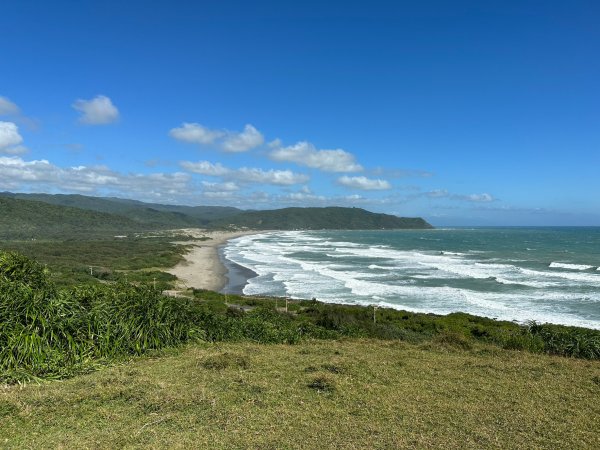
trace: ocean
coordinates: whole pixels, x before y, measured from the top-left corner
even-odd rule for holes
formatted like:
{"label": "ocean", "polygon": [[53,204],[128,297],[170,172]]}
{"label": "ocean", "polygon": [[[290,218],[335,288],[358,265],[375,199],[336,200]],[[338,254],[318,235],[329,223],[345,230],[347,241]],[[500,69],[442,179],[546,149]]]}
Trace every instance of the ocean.
{"label": "ocean", "polygon": [[268,295],[304,299],[315,298],[324,302],[381,306],[411,311],[444,314],[457,311],[504,320],[523,322],[531,320],[600,329],[600,228],[596,227],[514,227],[508,228],[444,228],[429,230],[327,231],[297,231],[271,232],[245,236],[231,240],[223,249],[223,256],[253,274],[241,284],[238,276],[235,289],[249,295]]}

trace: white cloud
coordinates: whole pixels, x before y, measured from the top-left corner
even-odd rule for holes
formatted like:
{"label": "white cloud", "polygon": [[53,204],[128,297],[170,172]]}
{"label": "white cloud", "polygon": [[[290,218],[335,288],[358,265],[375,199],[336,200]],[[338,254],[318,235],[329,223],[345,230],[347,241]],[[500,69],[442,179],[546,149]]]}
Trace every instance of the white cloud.
{"label": "white cloud", "polygon": [[81,113],[79,120],[82,123],[92,125],[101,125],[113,123],[119,119],[119,112],[112,102],[111,99],[103,95],[99,95],[94,98],[89,100],[77,99],[72,105],[73,108]]}
{"label": "white cloud", "polygon": [[134,197],[151,200],[180,198],[183,193],[193,193],[190,185],[191,175],[179,172],[170,174],[159,173],[149,174],[125,174],[113,171],[105,166],[81,166],[66,168],[59,167],[46,160],[40,160],[26,161],[19,157],[0,157],[0,188],[12,190],[43,190],[47,192],[66,191],[74,191],[89,194],[98,194],[103,195],[112,194],[121,195],[128,198]]}
{"label": "white cloud", "polygon": [[495,200],[493,196],[487,193],[483,193],[481,194],[471,194],[467,196],[465,196],[465,200],[471,201],[474,202],[491,202]]}
{"label": "white cloud", "polygon": [[265,170],[257,168],[252,168],[244,167],[237,169],[230,169],[218,163],[214,164],[207,161],[192,162],[188,161],[184,161],[179,164],[183,169],[198,174],[212,176],[219,176],[231,181],[245,183],[267,184],[284,186],[305,183],[311,178],[305,174],[295,173],[289,170]]}
{"label": "white cloud", "polygon": [[17,125],[12,122],[8,122],[0,121],[0,153],[9,154],[21,154],[27,152],[26,147],[20,145],[23,141],[22,137],[19,133]]}
{"label": "white cloud", "polygon": [[304,183],[308,181],[309,179],[308,175],[295,173],[289,170],[264,170],[256,168],[248,168],[244,167],[235,171],[235,178],[240,181],[263,184],[282,185],[290,185]]}
{"label": "white cloud", "polygon": [[228,152],[244,152],[263,144],[264,138],[260,132],[253,126],[249,124],[245,125],[244,130],[240,133],[224,130],[217,130],[209,128],[197,123],[183,123],[181,127],[174,128],[169,131],[169,135],[173,138],[177,140],[189,143],[203,145],[209,145],[213,144],[217,146],[222,150]]}
{"label": "white cloud", "polygon": [[204,191],[219,192],[225,191],[227,192],[231,192],[239,190],[239,186],[233,182],[215,183],[203,181],[202,184],[204,188]]}
{"label": "white cloud", "polygon": [[192,162],[188,161],[184,161],[180,163],[182,168],[191,172],[204,175],[215,176],[223,176],[231,172],[230,170],[219,163],[214,164],[207,161]]}
{"label": "white cloud", "polygon": [[224,140],[222,144],[223,151],[231,152],[243,152],[259,146],[264,143],[264,137],[256,128],[249,124],[248,123],[245,127],[243,132],[239,133],[229,133]]}
{"label": "white cloud", "polygon": [[224,136],[224,132],[217,130],[212,130],[197,123],[183,123],[181,127],[170,129],[169,135],[175,139],[189,143],[208,145],[213,143],[220,137]]}
{"label": "white cloud", "polygon": [[286,147],[281,147],[281,141],[275,140],[269,144],[273,150],[269,153],[270,158],[276,161],[284,161],[293,162],[308,167],[330,172],[355,172],[362,171],[363,167],[355,161],[355,156],[341,149],[329,150],[317,150],[314,145],[305,141],[299,142],[294,145]]}
{"label": "white cloud", "polygon": [[353,177],[343,176],[338,179],[338,183],[344,186],[357,189],[366,190],[386,190],[391,189],[391,185],[388,181],[380,179],[370,179],[363,176]]}
{"label": "white cloud", "polygon": [[237,199],[232,191],[215,191],[205,190],[202,194],[203,197],[207,199],[226,200],[228,200]]}
{"label": "white cloud", "polygon": [[20,110],[18,106],[12,102],[7,98],[2,96],[0,96],[0,115],[16,115],[20,113]]}

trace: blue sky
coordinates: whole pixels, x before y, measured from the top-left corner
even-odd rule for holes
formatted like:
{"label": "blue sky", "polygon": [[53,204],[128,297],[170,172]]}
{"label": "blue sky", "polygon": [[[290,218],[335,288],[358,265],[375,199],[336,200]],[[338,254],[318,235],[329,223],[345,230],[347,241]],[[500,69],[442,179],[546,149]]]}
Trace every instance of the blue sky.
{"label": "blue sky", "polygon": [[408,216],[422,216],[438,225],[600,225],[600,3],[593,1],[494,1],[244,2],[240,1],[52,2],[24,0],[2,5],[0,51],[0,190],[118,196],[162,203],[231,205],[243,208],[343,205]]}

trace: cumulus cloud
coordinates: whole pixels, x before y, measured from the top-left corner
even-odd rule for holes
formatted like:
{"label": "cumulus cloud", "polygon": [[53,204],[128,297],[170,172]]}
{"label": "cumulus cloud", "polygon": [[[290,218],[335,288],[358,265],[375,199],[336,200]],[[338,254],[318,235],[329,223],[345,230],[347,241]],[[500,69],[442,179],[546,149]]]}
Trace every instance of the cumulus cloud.
{"label": "cumulus cloud", "polygon": [[240,181],[263,184],[282,185],[291,185],[304,183],[308,181],[309,179],[308,175],[295,173],[289,170],[266,170],[255,168],[248,168],[244,167],[235,171],[235,178]]}
{"label": "cumulus cloud", "polygon": [[202,184],[204,188],[204,191],[219,192],[231,192],[239,190],[239,186],[233,182],[215,183],[203,181]]}
{"label": "cumulus cloud", "polygon": [[355,156],[341,149],[329,150],[319,150],[311,143],[304,141],[299,142],[294,145],[286,147],[281,147],[281,141],[275,140],[269,146],[273,149],[269,154],[270,158],[276,161],[282,161],[291,162],[308,167],[330,172],[358,172],[363,170],[363,167],[355,161]]}
{"label": "cumulus cloud", "polygon": [[0,115],[17,115],[21,112],[18,106],[7,98],[2,96],[0,96]]}
{"label": "cumulus cloud", "polygon": [[27,151],[26,147],[22,146],[23,139],[19,132],[16,124],[12,122],[8,122],[0,121],[0,153],[16,155],[24,153]]}
{"label": "cumulus cloud", "polygon": [[343,176],[338,179],[338,183],[344,186],[356,189],[367,190],[386,190],[391,189],[391,185],[388,181],[380,179],[370,179],[363,176],[349,177],[351,176]]}
{"label": "cumulus cloud", "polygon": [[236,132],[224,130],[217,130],[209,128],[197,123],[183,123],[181,127],[174,128],[169,131],[169,135],[173,138],[183,142],[201,145],[215,145],[225,152],[244,152],[264,144],[264,137],[254,126],[247,124],[242,132]]}
{"label": "cumulus cloud", "polygon": [[213,176],[222,176],[226,175],[232,171],[219,163],[214,164],[207,161],[192,162],[188,161],[184,161],[179,164],[182,168],[188,171],[199,174]]}
{"label": "cumulus cloud", "polygon": [[119,112],[112,102],[111,99],[103,95],[99,95],[94,98],[89,100],[78,99],[71,105],[74,109],[81,113],[79,120],[82,123],[90,125],[103,125],[112,123],[118,120],[119,116]]}
{"label": "cumulus cloud", "polygon": [[219,138],[223,136],[224,132],[216,130],[212,130],[197,123],[183,123],[181,127],[170,129],[169,135],[173,138],[184,142],[204,145],[208,145],[214,143]]}
{"label": "cumulus cloud", "polygon": [[179,172],[170,174],[161,173],[147,174],[125,174],[114,171],[104,166],[81,166],[65,168],[58,167],[47,160],[38,160],[26,161],[19,157],[0,157],[0,188],[11,190],[25,190],[32,189],[50,192],[63,191],[75,191],[88,194],[114,194],[144,199],[179,198],[182,192],[187,193],[192,191],[190,184],[191,178],[189,174]]}
{"label": "cumulus cloud", "polygon": [[230,181],[245,183],[267,184],[284,186],[305,183],[310,179],[307,175],[293,172],[289,170],[265,170],[258,168],[252,168],[244,167],[237,169],[230,169],[218,163],[214,164],[207,161],[192,162],[184,161],[179,164],[184,170],[203,175],[222,177]]}
{"label": "cumulus cloud", "polygon": [[256,128],[249,124],[247,124],[242,133],[228,133],[223,142],[222,145],[223,150],[230,152],[243,152],[259,146],[264,143],[264,137]]}

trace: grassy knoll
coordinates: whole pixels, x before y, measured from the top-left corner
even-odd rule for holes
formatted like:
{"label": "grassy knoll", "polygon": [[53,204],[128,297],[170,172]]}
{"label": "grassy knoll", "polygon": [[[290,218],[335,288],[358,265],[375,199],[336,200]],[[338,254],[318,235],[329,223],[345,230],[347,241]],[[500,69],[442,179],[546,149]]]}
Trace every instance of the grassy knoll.
{"label": "grassy knoll", "polygon": [[599,362],[504,350],[483,343],[466,350],[442,343],[409,344],[405,342],[362,339],[345,339],[332,341],[307,341],[294,345],[261,345],[249,342],[192,344],[156,357],[135,358],[131,362],[57,383],[0,388],[0,448],[17,448],[289,448],[600,448],[599,420],[600,370]]}

